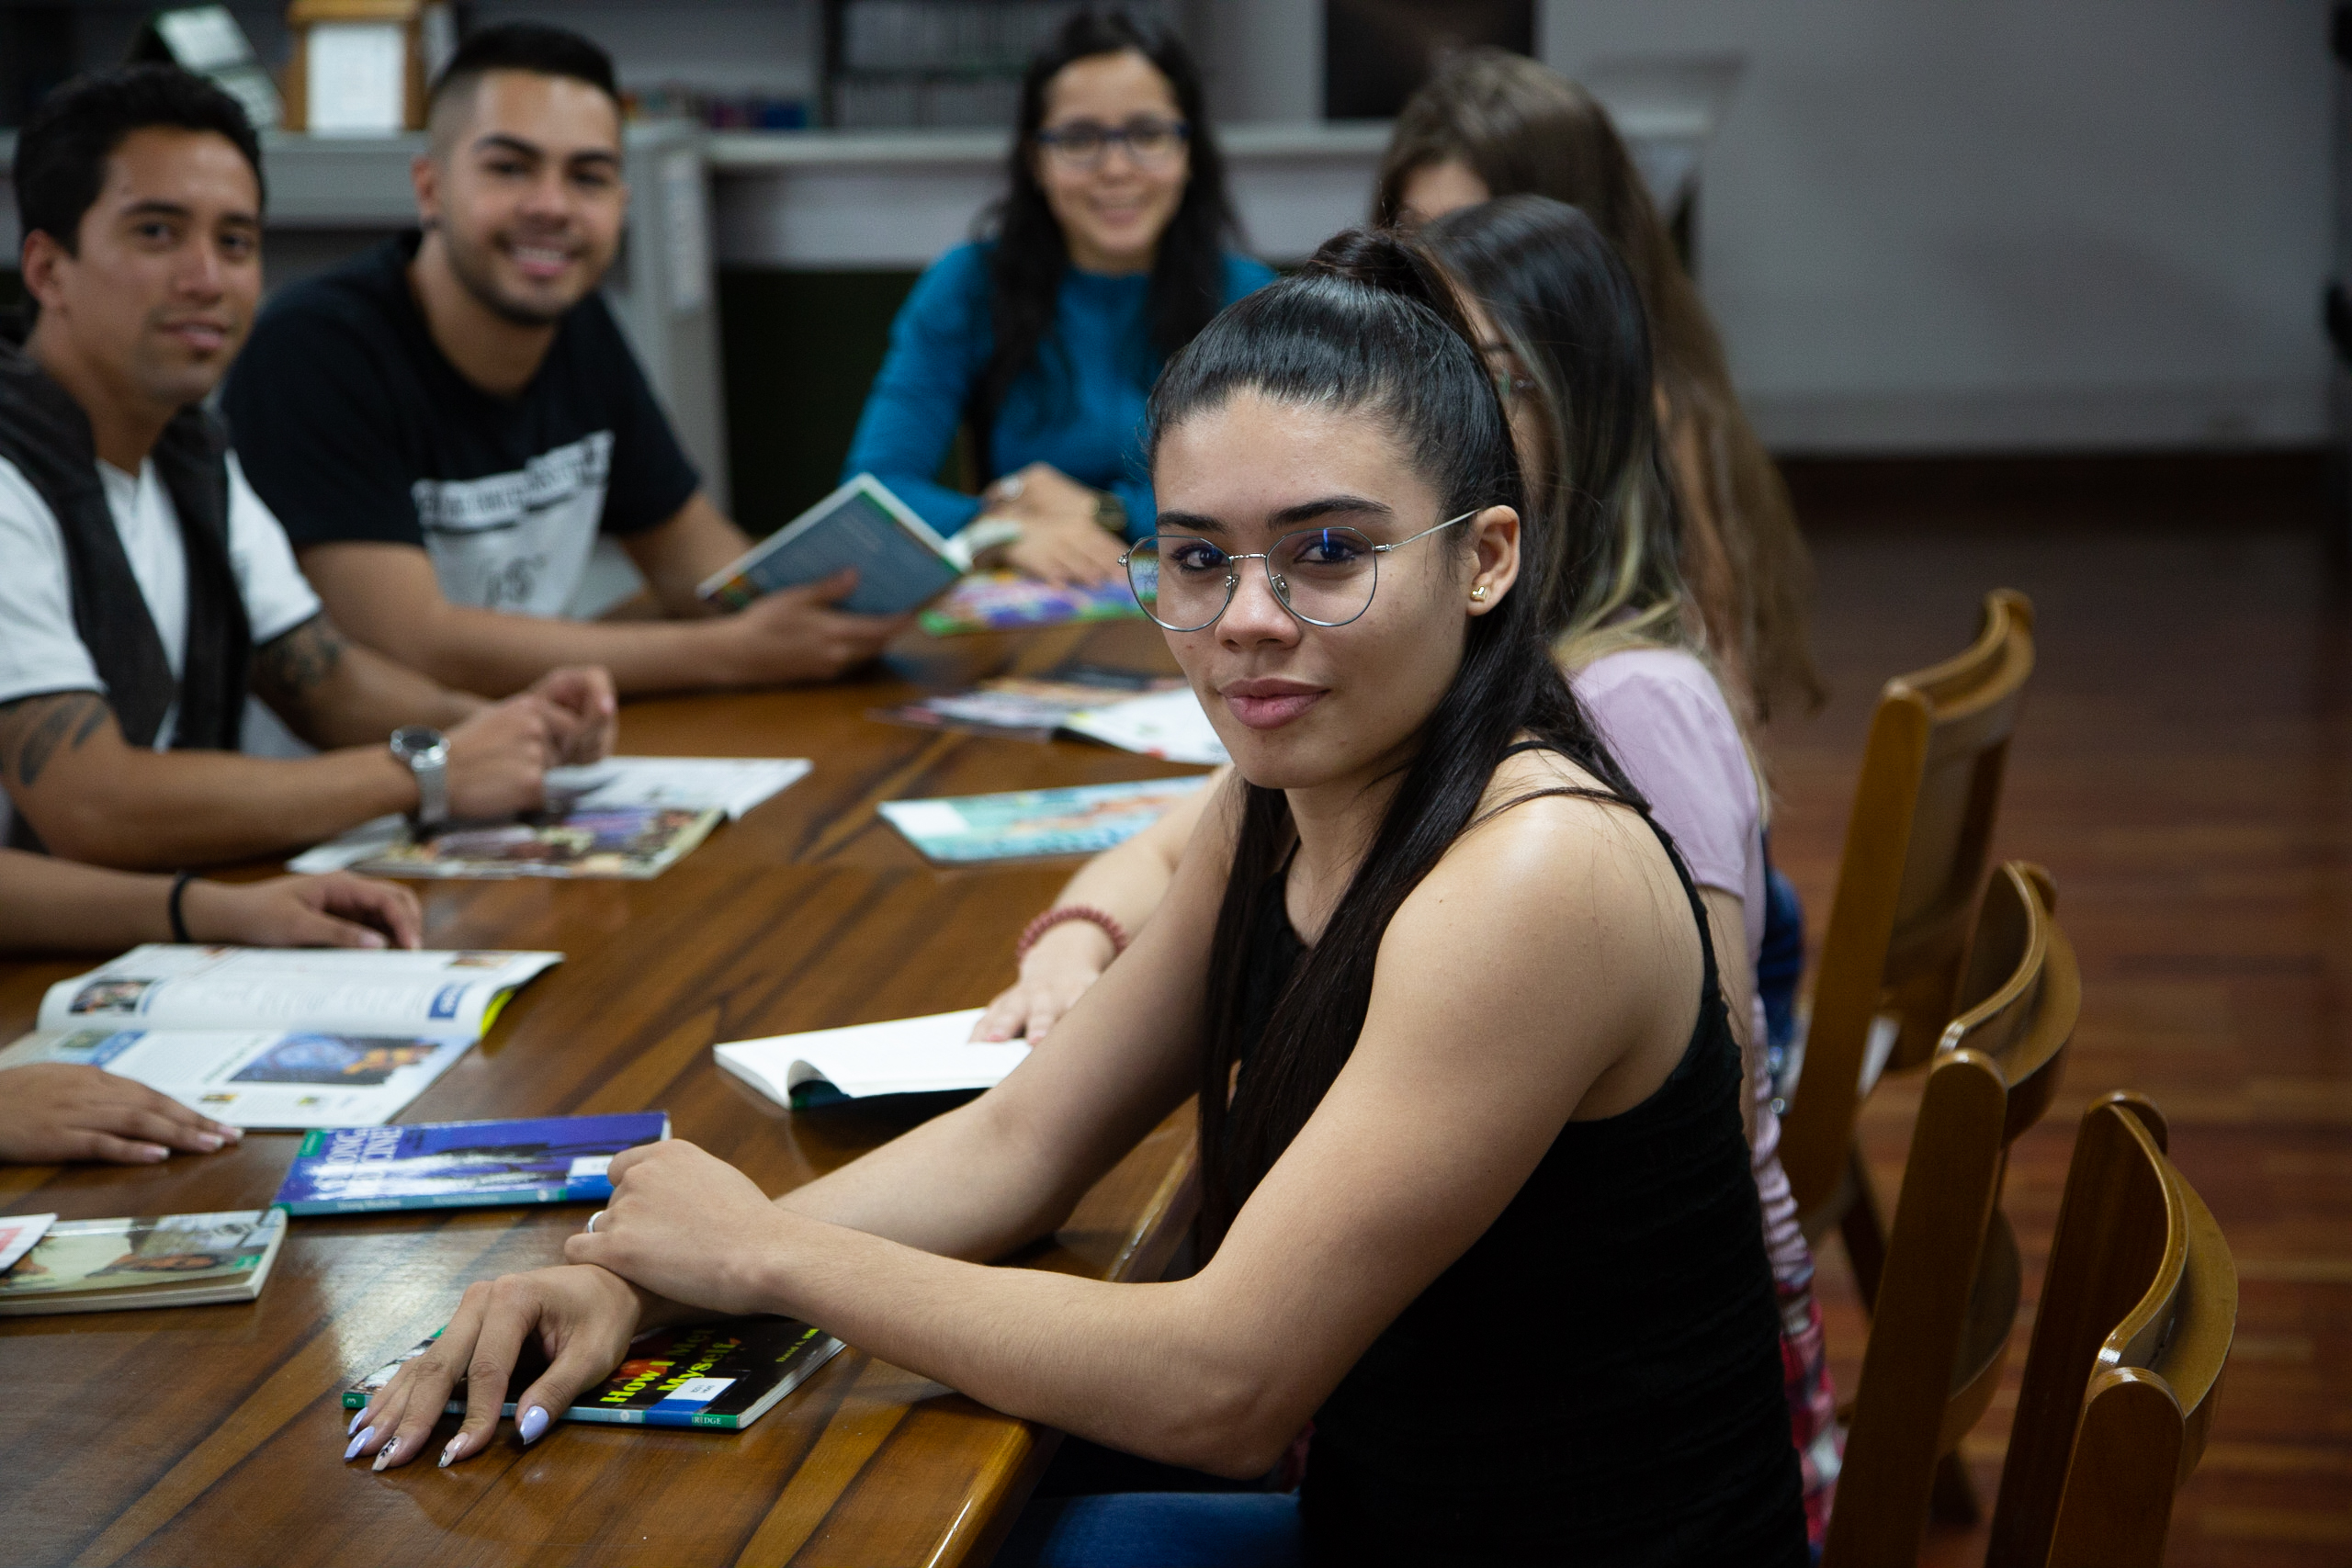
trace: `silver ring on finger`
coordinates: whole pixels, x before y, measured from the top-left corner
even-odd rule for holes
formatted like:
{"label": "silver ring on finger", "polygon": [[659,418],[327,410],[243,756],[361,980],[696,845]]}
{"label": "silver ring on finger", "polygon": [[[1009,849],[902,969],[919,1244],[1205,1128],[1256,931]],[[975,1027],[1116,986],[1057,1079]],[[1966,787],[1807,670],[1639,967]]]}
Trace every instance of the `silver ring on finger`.
{"label": "silver ring on finger", "polygon": [[595,1233],[597,1221],[603,1217],[606,1211],[601,1209],[591,1214],[584,1227],[585,1233]]}

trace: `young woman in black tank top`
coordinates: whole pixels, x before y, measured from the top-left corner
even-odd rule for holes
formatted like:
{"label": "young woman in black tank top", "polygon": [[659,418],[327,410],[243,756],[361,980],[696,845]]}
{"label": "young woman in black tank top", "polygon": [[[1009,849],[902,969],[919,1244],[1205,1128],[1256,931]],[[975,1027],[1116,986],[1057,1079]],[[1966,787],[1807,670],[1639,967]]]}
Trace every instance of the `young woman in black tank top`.
{"label": "young woman in black tank top", "polygon": [[[1520,477],[1498,396],[1420,254],[1387,236],[1341,235],[1308,268],[1227,310],[1162,375],[1147,424],[1160,534],[1135,569],[1146,602],[1237,762],[1159,910],[1131,947],[996,1090],[773,1202],[738,1171],[679,1139],[621,1156],[613,1201],[560,1268],[469,1287],[435,1349],[408,1364],[363,1416],[355,1453],[396,1465],[418,1456],[454,1378],[472,1367],[469,1416],[443,1462],[487,1447],[515,1345],[536,1335],[555,1364],[516,1397],[525,1439],[621,1359],[634,1331],[701,1313],[785,1312],[995,1406],[1146,1457],[1238,1477],[1262,1473],[1314,1423],[1302,1497],[1102,1506],[1032,1560],[1801,1564],[1806,1558],[1770,1284],[1737,1109],[1738,1066],[1695,897],[1542,647],[1534,594],[1547,542],[1520,528]],[[1200,1094],[1204,1264],[1186,1280],[1119,1286],[985,1264],[1058,1225],[1080,1194],[1188,1094]]]}

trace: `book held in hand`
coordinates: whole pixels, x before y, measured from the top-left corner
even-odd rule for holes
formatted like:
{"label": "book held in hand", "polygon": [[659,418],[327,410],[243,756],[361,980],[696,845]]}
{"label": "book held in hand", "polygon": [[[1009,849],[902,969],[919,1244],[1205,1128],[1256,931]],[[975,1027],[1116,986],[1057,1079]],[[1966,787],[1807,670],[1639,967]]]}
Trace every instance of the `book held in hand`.
{"label": "book held in hand", "polygon": [[57,1223],[0,1278],[0,1316],[92,1312],[251,1301],[258,1296],[283,1244],[288,1216],[273,1209]]}
{"label": "book held in hand", "polygon": [[937,603],[922,612],[919,623],[926,633],[942,637],[989,630],[1142,618],[1142,612],[1124,578],[1110,583],[1058,585],[1012,572],[988,572],[967,577]]}
{"label": "book held in hand", "polygon": [[[630,1342],[627,1359],[601,1382],[582,1392],[563,1414],[566,1420],[739,1431],[759,1419],[843,1348],[841,1341],[805,1323],[786,1317],[738,1318],[650,1330]],[[351,1386],[342,1397],[345,1409],[363,1409],[406,1361],[424,1352],[435,1341],[428,1338]],[[515,1415],[514,1399],[544,1371],[548,1363],[534,1343],[526,1347],[510,1379],[502,1415]],[[447,1406],[447,1414],[461,1415],[468,1409],[462,1382]]]}
{"label": "book held in hand", "polygon": [[965,796],[882,802],[876,809],[929,860],[944,864],[961,864],[1022,858],[1094,853],[1113,847],[1152,824],[1183,796],[1203,786],[1206,774],[1158,780]]}
{"label": "book held in hand", "polygon": [[948,590],[962,574],[942,537],[871,473],[856,476],[700,585],[697,592],[706,602],[723,610],[739,610],[769,592],[820,581],[848,567],[857,569],[857,585],[835,608],[861,615],[897,615],[914,610]]}
{"label": "book held in hand", "polygon": [[973,1009],[951,1013],[717,1044],[713,1055],[721,1067],[779,1103],[799,1110],[847,1099],[991,1088],[1007,1075],[1030,1053],[1026,1042],[975,1043],[969,1038],[984,1010]]}
{"label": "book held in hand", "polygon": [[379,1211],[600,1201],[613,1193],[606,1169],[616,1154],[670,1135],[667,1113],[650,1111],[522,1120],[412,1124],[312,1132],[306,1137],[273,1202],[296,1215]]}

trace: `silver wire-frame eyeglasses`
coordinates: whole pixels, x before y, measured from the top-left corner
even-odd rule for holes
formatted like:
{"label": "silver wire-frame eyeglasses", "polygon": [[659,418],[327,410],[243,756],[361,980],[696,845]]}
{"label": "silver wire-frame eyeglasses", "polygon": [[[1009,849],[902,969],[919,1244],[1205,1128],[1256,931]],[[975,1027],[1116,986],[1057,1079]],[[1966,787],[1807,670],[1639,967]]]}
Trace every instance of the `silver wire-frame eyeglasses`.
{"label": "silver wire-frame eyeglasses", "polygon": [[1476,516],[1475,509],[1391,544],[1376,544],[1355,527],[1329,526],[1302,530],[1282,536],[1265,552],[1228,552],[1209,539],[1189,535],[1159,535],[1137,542],[1121,557],[1137,604],[1157,625],[1175,632],[1197,632],[1214,624],[1229,606],[1239,581],[1238,561],[1260,558],[1276,600],[1292,616],[1307,625],[1328,627],[1348,625],[1367,611],[1376,591],[1379,557]]}

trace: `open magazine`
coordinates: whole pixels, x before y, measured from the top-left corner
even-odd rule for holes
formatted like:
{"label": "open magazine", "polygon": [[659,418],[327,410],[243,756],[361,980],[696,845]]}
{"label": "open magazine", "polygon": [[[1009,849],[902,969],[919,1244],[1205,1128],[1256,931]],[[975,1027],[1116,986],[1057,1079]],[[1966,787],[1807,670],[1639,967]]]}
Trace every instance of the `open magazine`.
{"label": "open magazine", "polygon": [[1164,815],[1179,799],[1202,786],[1206,774],[1159,780],[965,796],[882,802],[876,809],[929,860],[948,865],[1033,857],[1096,853],[1125,840]]}
{"label": "open magazine", "polygon": [[307,874],[342,869],[411,878],[650,878],[694,849],[721,819],[733,820],[805,776],[811,765],[804,759],[616,757],[596,763],[548,771],[548,809],[512,823],[451,825],[419,839],[402,816],[380,817],[289,860],[288,869]]}
{"label": "open magazine", "polygon": [[1220,765],[1231,760],[1191,686],[1181,684],[1168,690],[1107,703],[1069,715],[1060,723],[1064,730],[1130,751],[1183,763]]}
{"label": "open magazine", "polygon": [[1182,682],[1173,679],[1091,666],[1080,666],[1038,676],[1005,676],[989,679],[966,690],[937,694],[891,708],[869,710],[868,716],[899,724],[1033,740],[1049,739],[1070,716],[1170,688]]}
{"label": "open magazine", "polygon": [[0,1069],[50,1061],[94,1066],[149,1086],[215,1119],[239,1127],[300,1129],[379,1124],[404,1109],[487,1031],[512,991],[562,958],[556,953],[279,950],[149,944],[50,988],[40,1010],[38,1030],[0,1051]]}
{"label": "open magazine", "polygon": [[835,1100],[894,1094],[988,1089],[1001,1080],[1030,1053],[1027,1042],[976,1043],[969,1037],[984,1010],[974,1009],[950,1013],[717,1044],[713,1055],[721,1067],[780,1104],[801,1109]]}

